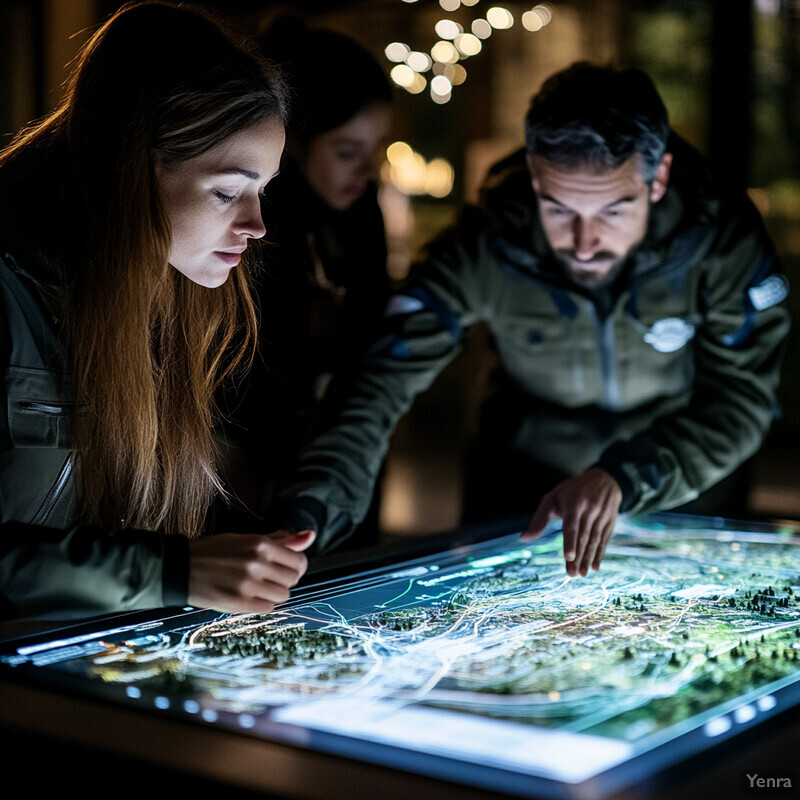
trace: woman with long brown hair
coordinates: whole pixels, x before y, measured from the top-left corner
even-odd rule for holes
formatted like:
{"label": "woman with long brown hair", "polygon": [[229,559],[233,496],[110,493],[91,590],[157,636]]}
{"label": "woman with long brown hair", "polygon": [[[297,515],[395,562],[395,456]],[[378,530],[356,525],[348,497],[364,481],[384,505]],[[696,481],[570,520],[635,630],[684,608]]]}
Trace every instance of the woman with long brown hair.
{"label": "woman with long brown hair", "polygon": [[3,616],[66,616],[185,603],[228,610],[267,611],[284,599],[307,567],[302,551],[314,540],[311,531],[279,540],[264,535],[227,533],[202,537],[212,499],[222,490],[213,446],[214,396],[221,381],[251,356],[255,318],[247,265],[247,243],[264,235],[259,196],[278,169],[285,138],[286,94],[277,72],[234,43],[202,13],[161,3],[140,3],[123,7],[100,28],[80,54],[62,103],[51,115],[22,132],[0,155],[0,357],[4,411],[0,412],[0,600]]}

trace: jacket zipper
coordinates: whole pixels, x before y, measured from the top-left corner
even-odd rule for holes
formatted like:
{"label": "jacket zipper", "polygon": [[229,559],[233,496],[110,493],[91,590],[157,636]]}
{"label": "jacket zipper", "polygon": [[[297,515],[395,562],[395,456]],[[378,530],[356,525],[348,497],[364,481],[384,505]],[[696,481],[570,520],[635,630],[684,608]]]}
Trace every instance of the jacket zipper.
{"label": "jacket zipper", "polygon": [[616,411],[620,409],[620,390],[616,371],[615,356],[614,315],[610,313],[602,322],[592,301],[586,301],[587,310],[593,320],[597,341],[605,407],[609,410]]}
{"label": "jacket zipper", "polygon": [[19,405],[20,410],[24,412],[28,412],[57,415],[61,415],[65,413],[71,404],[58,405],[45,403],[37,401],[22,401]]}
{"label": "jacket zipper", "polygon": [[73,463],[73,455],[71,452],[65,461],[53,486],[34,517],[31,521],[34,524],[42,524],[46,522],[52,512],[55,505],[63,493],[71,475]]}

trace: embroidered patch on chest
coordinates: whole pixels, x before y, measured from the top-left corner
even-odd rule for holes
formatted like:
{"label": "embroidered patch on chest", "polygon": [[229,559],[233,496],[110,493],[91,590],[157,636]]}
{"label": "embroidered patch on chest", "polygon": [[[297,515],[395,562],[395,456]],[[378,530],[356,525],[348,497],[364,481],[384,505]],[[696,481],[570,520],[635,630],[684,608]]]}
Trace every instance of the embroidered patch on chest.
{"label": "embroidered patch on chest", "polygon": [[670,353],[679,350],[695,336],[695,327],[680,318],[667,318],[656,321],[644,335],[644,341],[651,345],[657,352]]}

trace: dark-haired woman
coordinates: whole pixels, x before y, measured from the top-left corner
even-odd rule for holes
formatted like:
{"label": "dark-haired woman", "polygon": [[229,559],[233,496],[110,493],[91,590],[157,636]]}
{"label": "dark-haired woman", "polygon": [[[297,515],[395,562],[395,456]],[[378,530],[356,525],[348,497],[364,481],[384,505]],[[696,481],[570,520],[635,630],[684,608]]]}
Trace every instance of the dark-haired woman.
{"label": "dark-haired woman", "polygon": [[202,538],[207,512],[220,489],[213,435],[215,393],[224,373],[248,358],[255,320],[247,266],[247,243],[264,235],[259,199],[278,168],[285,139],[286,93],[276,71],[237,46],[202,13],[161,3],[127,5],[105,23],[83,49],[62,103],[55,112],[23,132],[0,155],[0,354],[3,401],[0,416],[0,602],[3,617],[71,617],[109,611],[187,603],[234,611],[268,611],[285,598],[307,567],[304,550],[314,538],[310,531],[278,541],[263,535],[227,533]]}
{"label": "dark-haired woman", "polygon": [[[282,65],[294,89],[294,107],[281,172],[265,193],[263,208],[271,247],[264,249],[265,268],[259,283],[262,318],[260,333],[261,352],[248,378],[249,384],[230,402],[234,423],[229,430],[245,455],[245,498],[263,513],[268,513],[278,487],[305,442],[333,419],[349,375],[357,367],[361,354],[376,334],[390,289],[384,223],[377,196],[377,182],[391,124],[391,87],[379,63],[356,40],[331,30],[309,28],[294,17],[278,19],[258,41],[264,53]],[[347,546],[372,544],[377,538],[379,502],[376,494],[371,514]]]}

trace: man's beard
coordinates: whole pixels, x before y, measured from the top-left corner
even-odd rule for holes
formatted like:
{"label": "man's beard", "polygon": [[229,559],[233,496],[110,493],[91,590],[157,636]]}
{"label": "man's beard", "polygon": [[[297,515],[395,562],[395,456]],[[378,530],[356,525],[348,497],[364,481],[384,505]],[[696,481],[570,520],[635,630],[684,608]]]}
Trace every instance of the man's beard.
{"label": "man's beard", "polygon": [[[644,240],[644,234],[621,256],[610,251],[600,251],[594,254],[591,259],[584,261],[577,258],[573,249],[560,249],[554,251],[555,259],[562,267],[566,275],[575,285],[588,290],[598,290],[612,286],[626,268],[632,255],[636,252]],[[648,220],[652,207],[652,203],[648,198]],[[604,267],[602,271],[597,270],[598,266]]]}
{"label": "man's beard", "polygon": [[575,258],[574,251],[568,250],[555,251],[556,260],[560,263],[569,279],[578,286],[588,289],[597,289],[606,287],[614,283],[623,270],[627,259],[627,255],[620,257],[608,252],[600,252],[587,261],[581,261]]}

